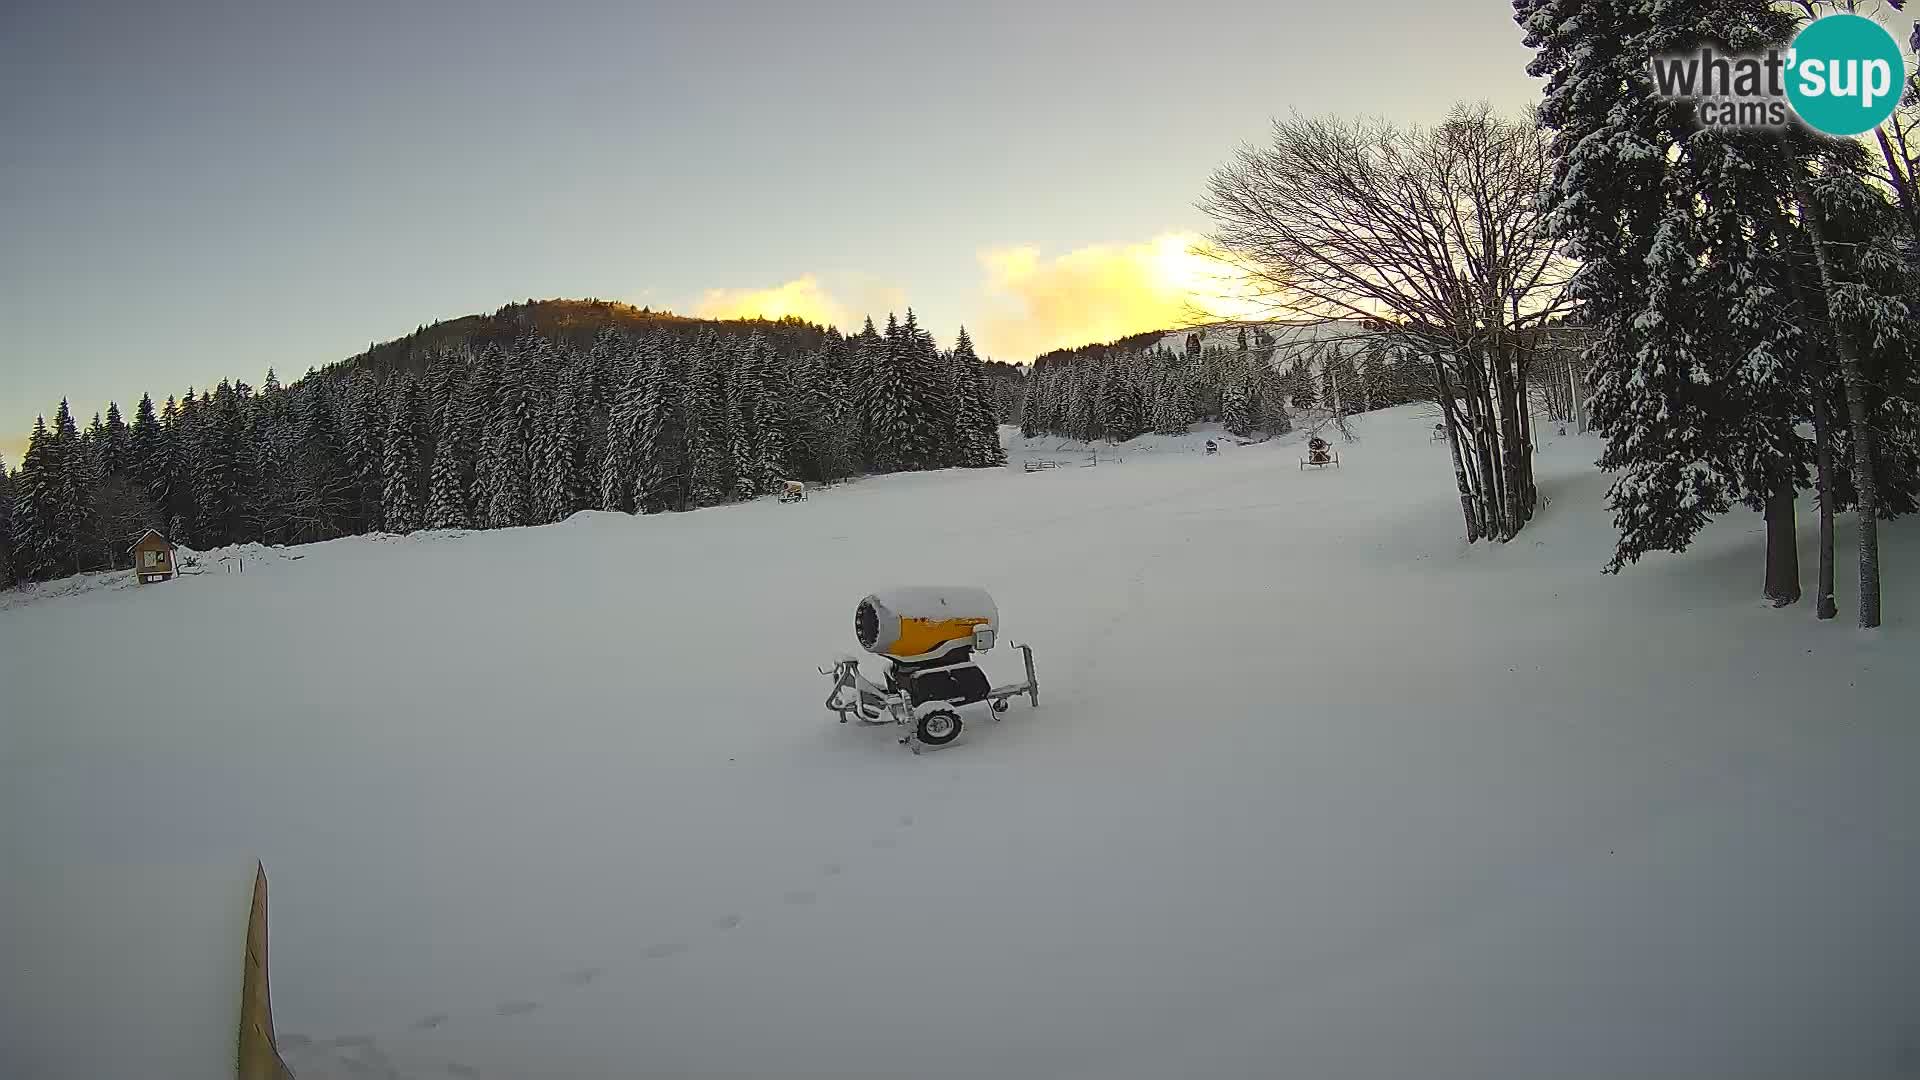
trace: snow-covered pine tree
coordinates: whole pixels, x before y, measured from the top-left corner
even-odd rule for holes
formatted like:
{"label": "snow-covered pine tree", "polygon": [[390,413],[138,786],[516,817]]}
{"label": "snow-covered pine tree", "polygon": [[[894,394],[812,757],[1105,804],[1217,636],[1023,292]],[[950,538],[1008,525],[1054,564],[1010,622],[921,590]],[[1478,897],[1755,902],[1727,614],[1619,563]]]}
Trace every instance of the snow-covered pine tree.
{"label": "snow-covered pine tree", "polygon": [[1281,378],[1270,357],[1256,353],[1256,367],[1251,380],[1252,392],[1257,404],[1253,421],[1258,431],[1269,436],[1284,435],[1292,430],[1291,417],[1286,405],[1286,392]]}
{"label": "snow-covered pine tree", "polygon": [[321,380],[309,377],[298,386],[299,395],[289,409],[299,425],[298,454],[293,470],[292,489],[288,503],[289,521],[295,541],[320,540],[343,534],[351,507],[353,480],[338,422],[333,390]]}
{"label": "snow-covered pine tree", "polygon": [[495,405],[479,455],[484,464],[485,485],[476,495],[477,509],[486,528],[503,528],[530,524],[533,520],[530,494],[531,452],[538,408],[536,389],[539,365],[545,353],[541,343],[524,338],[503,360],[495,398]]}
{"label": "snow-covered pine tree", "polygon": [[378,378],[369,369],[361,368],[346,383],[339,417],[351,480],[352,504],[347,530],[352,533],[381,530],[380,508],[384,490],[381,468],[383,460],[382,447],[386,424]]}
{"label": "snow-covered pine tree", "polygon": [[1051,408],[1048,398],[1052,391],[1053,383],[1053,367],[1036,362],[1026,381],[1021,407],[1020,431],[1023,438],[1032,439],[1047,430],[1046,420]]}
{"label": "snow-covered pine tree", "polygon": [[19,572],[28,579],[46,579],[75,571],[77,537],[71,530],[71,515],[64,505],[68,497],[63,445],[54,431],[49,430],[43,417],[36,418],[21,468],[14,481],[13,529],[13,549]]}
{"label": "snow-covered pine tree", "polygon": [[[624,367],[625,375],[610,407],[605,443],[601,452],[599,478],[599,506],[605,510],[630,513],[636,510],[634,500],[635,486],[641,467],[636,448],[648,374],[638,366]],[[649,341],[642,350],[649,353],[658,346]],[[637,366],[638,355],[632,358]]]}
{"label": "snow-covered pine tree", "polygon": [[160,442],[162,434],[151,395],[143,393],[133,422],[129,429],[126,468],[135,475],[144,478],[150,478],[164,471],[164,459]]}
{"label": "snow-covered pine tree", "polygon": [[1740,499],[1759,510],[1775,503],[1770,542],[1792,544],[1791,493],[1805,478],[1811,447],[1793,430],[1805,407],[1793,361],[1802,332],[1781,289],[1792,234],[1790,177],[1810,137],[1797,130],[1786,137],[1790,153],[1772,133],[1703,129],[1694,124],[1690,105],[1658,99],[1649,85],[1649,57],[1698,46],[1706,36],[1739,53],[1784,43],[1792,20],[1764,0],[1713,0],[1697,5],[1588,4],[1573,0],[1517,0],[1516,16],[1537,54],[1529,71],[1549,80],[1539,120],[1552,134],[1554,177],[1547,196],[1548,219],[1579,265],[1572,288],[1592,335],[1593,423],[1609,442],[1600,464],[1619,474],[1608,494],[1620,535],[1610,572],[1653,550],[1682,551],[1708,519]]}
{"label": "snow-covered pine tree", "polygon": [[855,449],[861,465],[873,469],[878,449],[869,428],[871,416],[870,405],[874,399],[873,383],[878,376],[887,340],[875,328],[871,317],[867,315],[860,333],[849,339],[846,366],[846,390],[852,404],[855,427]]}
{"label": "snow-covered pine tree", "polygon": [[1000,441],[998,420],[984,366],[976,352],[969,334],[963,325],[959,332],[952,358],[958,403],[955,440],[958,448],[957,464],[973,467],[993,467],[1005,463],[1005,453]]}
{"label": "snow-covered pine tree", "polygon": [[693,462],[691,451],[692,419],[687,411],[690,354],[680,341],[656,337],[640,356],[643,365],[634,400],[634,454],[639,464],[632,483],[632,500],[637,512],[650,513],[690,509]]}
{"label": "snow-covered pine tree", "polygon": [[900,384],[904,392],[902,436],[899,448],[899,460],[902,467],[910,469],[934,468],[943,464],[945,416],[942,412],[944,371],[937,347],[931,336],[918,325],[914,311],[909,307],[904,321],[899,325],[897,346],[899,354]]}
{"label": "snow-covered pine tree", "polygon": [[868,467],[877,472],[889,472],[907,468],[915,439],[910,412],[913,397],[909,382],[910,350],[896,318],[890,312],[885,331],[877,345],[865,349],[867,368],[863,382],[861,406],[863,439],[868,457]]}
{"label": "snow-covered pine tree", "polygon": [[732,435],[729,425],[725,382],[721,373],[723,345],[716,335],[709,333],[696,339],[690,347],[689,374],[684,386],[683,408],[686,454],[689,466],[685,507],[689,509],[717,505],[725,501],[732,487],[731,464]]}
{"label": "snow-covered pine tree", "polygon": [[758,333],[746,346],[728,339],[722,339],[723,360],[721,365],[725,373],[725,407],[728,436],[728,469],[731,475],[729,499],[750,500],[765,492],[759,434],[760,374],[755,370]]}
{"label": "snow-covered pine tree", "polygon": [[1180,355],[1165,349],[1157,349],[1153,355],[1156,374],[1152,424],[1155,433],[1165,435],[1186,434],[1191,422],[1186,385],[1185,365]]}
{"label": "snow-covered pine tree", "polygon": [[106,475],[125,474],[129,469],[129,431],[115,402],[110,402],[107,410],[103,437],[99,453],[102,472]]}
{"label": "snow-covered pine tree", "polygon": [[58,494],[56,506],[60,519],[60,532],[67,546],[65,554],[73,573],[84,569],[86,561],[92,556],[88,543],[93,533],[91,497],[95,481],[92,467],[67,400],[63,399],[60,404],[52,434],[58,451],[56,479]]}
{"label": "snow-covered pine tree", "polygon": [[382,518],[386,532],[405,534],[421,528],[424,522],[422,473],[424,433],[426,418],[420,387],[413,378],[401,379],[390,407],[390,417],[383,444],[382,474],[383,478]]}
{"label": "snow-covered pine tree", "polygon": [[0,457],[0,589],[5,589],[16,583],[18,576],[13,555],[14,535],[13,521],[14,507],[14,483],[3,457]]}
{"label": "snow-covered pine tree", "polygon": [[539,405],[531,455],[531,492],[534,521],[540,524],[561,521],[584,506],[584,494],[578,487],[583,425],[575,395],[578,389],[577,369],[585,367],[587,360],[583,355],[572,362],[559,382],[555,393]]}
{"label": "snow-covered pine tree", "polygon": [[1221,390],[1221,423],[1230,434],[1243,438],[1250,436],[1254,429],[1254,403],[1248,399],[1248,382],[1244,352],[1235,352],[1226,367]]}
{"label": "snow-covered pine tree", "polygon": [[610,380],[605,373],[627,367],[635,346],[632,339],[609,328],[603,330],[580,362],[569,367],[565,376],[569,383],[574,404],[575,436],[580,444],[574,458],[575,473],[572,484],[581,497],[576,509],[600,508],[601,472],[605,457],[610,418],[610,388],[621,384]]}
{"label": "snow-covered pine tree", "polygon": [[197,534],[202,546],[217,546],[235,543],[245,537],[246,513],[250,489],[245,460],[246,417],[240,393],[229,380],[223,380],[202,410],[194,455]]}
{"label": "snow-covered pine tree", "polygon": [[472,524],[469,505],[466,463],[468,456],[463,445],[464,427],[457,413],[450,409],[444,415],[431,469],[425,528],[438,530],[470,528]]}
{"label": "snow-covered pine tree", "polygon": [[457,396],[466,373],[471,356],[469,352],[443,348],[434,353],[425,370],[421,390],[423,418],[431,438],[428,444],[429,450],[444,429],[448,412],[457,407]]}
{"label": "snow-covered pine tree", "polygon": [[759,492],[768,491],[791,471],[791,458],[794,430],[792,412],[790,366],[776,351],[772,343],[756,331],[749,341],[747,352],[749,376],[754,386],[754,444],[753,473]]}
{"label": "snow-covered pine tree", "polygon": [[498,345],[490,344],[480,350],[468,379],[458,394],[457,414],[460,431],[459,444],[467,454],[465,474],[468,478],[470,503],[474,516],[473,527],[484,527],[486,494],[491,490],[490,461],[484,451],[496,405],[495,400],[507,355]]}

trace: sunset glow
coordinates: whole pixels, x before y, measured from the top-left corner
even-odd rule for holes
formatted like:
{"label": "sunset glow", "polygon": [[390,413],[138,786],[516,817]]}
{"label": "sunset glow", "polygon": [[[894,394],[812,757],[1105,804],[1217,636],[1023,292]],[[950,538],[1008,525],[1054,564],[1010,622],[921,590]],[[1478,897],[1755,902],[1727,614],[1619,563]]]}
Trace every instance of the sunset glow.
{"label": "sunset glow", "polygon": [[1191,232],[1169,232],[1140,243],[1091,245],[1046,258],[1037,247],[1022,246],[988,249],[979,254],[993,314],[981,324],[980,339],[994,355],[1025,359],[1054,348],[1108,341],[1130,334],[1253,315],[1259,308],[1247,295],[1245,283],[1222,264],[1197,251],[1202,238]]}

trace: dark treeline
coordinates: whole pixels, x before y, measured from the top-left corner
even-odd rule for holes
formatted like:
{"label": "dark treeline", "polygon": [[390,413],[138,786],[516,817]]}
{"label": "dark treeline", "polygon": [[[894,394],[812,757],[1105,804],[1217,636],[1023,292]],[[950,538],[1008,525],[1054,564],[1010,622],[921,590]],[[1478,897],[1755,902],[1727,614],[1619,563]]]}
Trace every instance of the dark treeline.
{"label": "dark treeline", "polygon": [[997,425],[1020,397],[1020,369],[981,362],[963,329],[953,350],[941,351],[912,315],[850,336],[796,321],[715,323],[652,314],[633,325],[538,324],[522,310],[516,336],[493,333],[435,340],[430,329],[282,386],[270,370],[259,389],[233,381],[155,401],[145,394],[128,420],[115,403],[82,430],[64,400],[50,423],[38,420],[20,470],[0,477],[0,582],[126,566],[126,548],[149,526],[196,550],[242,542],[302,543],[367,532],[506,527],[559,521],[580,510],[679,511],[757,497],[783,479],[830,480],[861,473],[1002,464]]}
{"label": "dark treeline", "polygon": [[[1081,440],[1123,441],[1145,433],[1180,434],[1196,423],[1216,422],[1242,439],[1291,431],[1291,410],[1320,409],[1339,416],[1431,398],[1430,381],[1423,366],[1404,359],[1379,335],[1300,341],[1278,339],[1264,327],[1211,328],[1189,334],[1179,351],[1157,346],[1160,334],[1139,335],[1108,344],[1051,352],[1035,360],[1021,422],[1023,435],[1047,434]],[[1204,338],[1222,338],[1226,344],[1206,345]]]}

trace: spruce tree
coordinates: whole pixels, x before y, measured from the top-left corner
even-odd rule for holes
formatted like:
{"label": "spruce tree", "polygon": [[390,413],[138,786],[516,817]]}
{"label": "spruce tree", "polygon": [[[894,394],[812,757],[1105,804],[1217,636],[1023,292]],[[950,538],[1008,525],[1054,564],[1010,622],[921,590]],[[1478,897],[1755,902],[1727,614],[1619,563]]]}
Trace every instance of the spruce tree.
{"label": "spruce tree", "polygon": [[437,530],[463,529],[471,527],[472,521],[469,510],[466,458],[463,445],[464,427],[457,415],[450,410],[444,415],[432,462],[425,527]]}
{"label": "spruce tree", "polygon": [[63,458],[64,448],[55,431],[49,431],[43,417],[37,417],[15,485],[13,515],[13,549],[21,574],[32,579],[46,579],[74,571],[77,537],[72,530],[70,515],[66,508],[66,467]]}
{"label": "spruce tree", "polygon": [[915,446],[915,432],[910,414],[913,398],[908,368],[911,363],[911,350],[895,317],[890,312],[885,333],[877,342],[864,350],[867,364],[861,395],[862,430],[869,468],[877,472],[889,472],[911,467],[911,454]]}
{"label": "spruce tree", "polygon": [[245,418],[240,396],[230,381],[223,380],[203,410],[197,431],[193,460],[197,537],[202,546],[213,547],[235,543],[243,538],[247,483],[244,460]]}
{"label": "spruce tree", "polygon": [[709,335],[693,344],[689,375],[683,392],[687,455],[689,466],[686,505],[691,508],[717,505],[725,501],[733,483],[731,472],[732,433],[730,429],[725,385],[721,373],[721,344],[716,337]]}
{"label": "spruce tree", "polygon": [[395,395],[383,444],[382,475],[383,479],[382,516],[385,532],[409,534],[423,526],[422,486],[422,445],[424,441],[425,413],[419,386],[412,378],[405,378]]}
{"label": "spruce tree", "polygon": [[1783,44],[1793,22],[1763,0],[1714,0],[1700,5],[1594,5],[1572,0],[1518,0],[1515,12],[1537,54],[1529,71],[1549,79],[1539,121],[1553,133],[1554,179],[1546,198],[1549,221],[1580,265],[1571,287],[1594,338],[1585,360],[1593,366],[1592,425],[1609,439],[1600,464],[1618,475],[1608,495],[1620,536],[1609,572],[1653,550],[1682,551],[1710,518],[1738,501],[1778,516],[1769,542],[1792,544],[1791,496],[1805,480],[1812,449],[1794,428],[1808,409],[1794,358],[1803,343],[1784,289],[1791,236],[1791,174],[1809,145],[1806,133],[1776,134],[1699,128],[1687,103],[1658,99],[1649,83],[1650,57],[1696,46],[1707,36],[1739,53]]}
{"label": "spruce tree", "polygon": [[64,398],[59,405],[52,434],[55,451],[54,481],[57,493],[56,512],[59,519],[59,535],[62,539],[62,569],[70,572],[79,572],[87,555],[85,548],[92,526],[90,507],[93,484],[92,470],[68,402]]}
{"label": "spruce tree", "polygon": [[531,447],[537,407],[534,389],[537,352],[524,342],[503,358],[494,409],[480,452],[485,480],[476,500],[486,526],[492,528],[515,527],[532,522],[532,505],[530,497]]}
{"label": "spruce tree", "polygon": [[607,435],[602,451],[598,480],[601,509],[619,512],[634,512],[634,487],[640,467],[636,449],[642,407],[647,389],[647,377],[642,371],[633,370],[614,398],[607,425]]}
{"label": "spruce tree", "polygon": [[585,505],[584,493],[580,487],[581,474],[578,461],[582,452],[582,420],[577,411],[577,379],[569,377],[562,380],[555,394],[546,401],[537,416],[534,443],[531,454],[531,485],[534,522],[550,523],[563,520]]}
{"label": "spruce tree", "polygon": [[110,401],[107,411],[100,459],[104,473],[109,475],[124,474],[129,470],[130,433],[115,403]]}
{"label": "spruce tree", "polygon": [[13,556],[14,542],[13,518],[14,514],[14,478],[9,474],[4,458],[0,458],[0,590],[10,587],[18,580]]}
{"label": "spruce tree", "polygon": [[383,459],[382,446],[386,425],[378,379],[371,371],[363,368],[352,374],[343,388],[338,417],[351,482],[352,502],[348,527],[349,532],[377,531],[381,528],[380,509],[384,488],[381,470]]}
{"label": "spruce tree", "polygon": [[646,513],[690,509],[690,482],[693,466],[690,454],[688,400],[685,385],[688,378],[686,350],[677,342],[658,339],[644,355],[644,367],[633,398],[633,447],[639,464],[633,478],[631,496],[636,511]]}

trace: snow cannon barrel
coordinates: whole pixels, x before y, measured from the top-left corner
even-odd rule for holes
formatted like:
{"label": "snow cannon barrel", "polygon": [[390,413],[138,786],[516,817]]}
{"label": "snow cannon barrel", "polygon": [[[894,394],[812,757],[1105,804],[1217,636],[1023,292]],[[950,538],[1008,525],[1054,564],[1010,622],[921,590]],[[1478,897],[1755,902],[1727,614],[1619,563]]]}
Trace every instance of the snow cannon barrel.
{"label": "snow cannon barrel", "polygon": [[977,629],[985,628],[984,647],[990,647],[998,625],[997,606],[986,590],[974,587],[908,587],[875,592],[860,601],[855,614],[855,633],[862,647],[872,653],[904,661],[926,660],[975,645]]}

